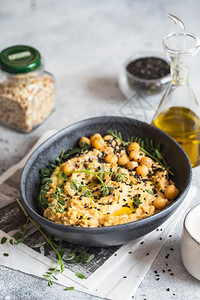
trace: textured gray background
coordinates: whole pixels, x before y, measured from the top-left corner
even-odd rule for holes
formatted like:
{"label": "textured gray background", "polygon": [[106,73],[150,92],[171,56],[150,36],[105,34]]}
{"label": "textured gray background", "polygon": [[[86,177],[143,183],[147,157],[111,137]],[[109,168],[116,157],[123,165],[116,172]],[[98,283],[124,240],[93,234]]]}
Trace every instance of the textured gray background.
{"label": "textured gray background", "polygon": [[[182,18],[186,25],[187,30],[200,35],[200,20],[199,16],[200,4],[199,0],[187,0],[183,1],[173,0],[137,0],[114,0],[110,1],[88,0],[56,0],[0,0],[0,49],[16,44],[26,44],[31,45],[39,49],[46,62],[46,69],[55,75],[57,86],[57,96],[56,109],[50,118],[30,134],[18,133],[0,125],[0,173],[21,159],[45,131],[49,129],[60,129],[68,125],[85,118],[102,115],[125,115],[134,117],[134,110],[138,111],[137,117],[147,121],[147,117],[143,107],[152,115],[153,109],[158,103],[161,95],[146,98],[143,103],[126,100],[118,86],[118,75],[121,67],[125,60],[134,53],[143,50],[155,50],[162,51],[161,40],[165,34],[174,30],[166,15],[172,13]],[[134,298],[138,300],[146,299],[150,300],[165,299],[200,299],[200,291],[199,282],[187,273],[182,264],[180,253],[180,240],[182,228],[182,219],[172,237],[168,239],[137,291]],[[64,291],[63,287],[56,284],[50,289],[47,285],[47,281],[2,267],[0,267],[0,299],[12,300],[47,299],[87,299],[92,300],[98,298],[74,291]],[[198,54],[191,69],[191,83],[196,95],[200,99],[199,79],[200,55]],[[196,168],[193,182],[196,186],[200,185],[198,181],[200,170]],[[197,198],[190,203],[190,207],[194,206],[200,200]],[[156,281],[156,269],[160,275],[160,280]],[[167,269],[171,269],[174,273],[174,277],[170,275]],[[169,253],[168,260],[164,257]],[[169,249],[173,247],[173,252]],[[164,274],[162,270],[167,270]],[[170,287],[170,291],[165,290]]]}

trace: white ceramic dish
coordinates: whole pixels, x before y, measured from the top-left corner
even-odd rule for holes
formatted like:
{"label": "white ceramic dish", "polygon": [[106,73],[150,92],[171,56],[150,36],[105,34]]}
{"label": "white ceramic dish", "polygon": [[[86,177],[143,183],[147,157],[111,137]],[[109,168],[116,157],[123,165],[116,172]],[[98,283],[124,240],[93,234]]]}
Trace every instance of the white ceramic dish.
{"label": "white ceramic dish", "polygon": [[190,274],[199,280],[200,280],[200,204],[197,205],[190,210],[186,216],[184,221],[183,228],[181,243],[181,250],[182,260],[185,267]]}

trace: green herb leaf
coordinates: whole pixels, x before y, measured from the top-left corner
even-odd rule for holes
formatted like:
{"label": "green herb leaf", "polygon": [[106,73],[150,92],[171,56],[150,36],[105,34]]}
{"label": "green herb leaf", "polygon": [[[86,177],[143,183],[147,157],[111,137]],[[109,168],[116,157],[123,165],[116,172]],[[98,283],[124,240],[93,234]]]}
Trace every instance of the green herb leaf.
{"label": "green herb leaf", "polygon": [[1,240],[1,244],[5,244],[7,240],[7,237],[3,237]]}
{"label": "green herb leaf", "polygon": [[14,243],[12,239],[10,239],[9,242],[12,246]]}
{"label": "green herb leaf", "polygon": [[70,290],[74,290],[74,287],[66,287],[65,290],[70,291]]}
{"label": "green herb leaf", "polygon": [[65,205],[65,201],[63,199],[59,199],[58,201],[61,205]]}
{"label": "green herb leaf", "polygon": [[145,189],[145,191],[152,195],[154,195],[154,194],[151,190],[147,189]]}
{"label": "green herb leaf", "polygon": [[139,198],[138,197],[134,197],[133,200],[133,205],[138,207],[139,205],[140,203],[141,205],[141,202]]}
{"label": "green herb leaf", "polygon": [[78,192],[82,192],[82,187],[81,184],[78,188]]}
{"label": "green herb leaf", "polygon": [[81,143],[81,150],[88,150],[92,148],[91,146],[84,141]]}
{"label": "green herb leaf", "polygon": [[77,272],[75,275],[80,279],[84,279],[86,277],[82,274]]}
{"label": "green herb leaf", "polygon": [[77,191],[78,190],[77,185],[73,182],[71,182],[71,186],[73,190]]}
{"label": "green herb leaf", "polygon": [[89,263],[94,259],[95,255],[93,254],[91,254],[86,261],[86,263]]}
{"label": "green herb leaf", "polygon": [[7,257],[10,255],[7,253],[3,253],[4,256]]}

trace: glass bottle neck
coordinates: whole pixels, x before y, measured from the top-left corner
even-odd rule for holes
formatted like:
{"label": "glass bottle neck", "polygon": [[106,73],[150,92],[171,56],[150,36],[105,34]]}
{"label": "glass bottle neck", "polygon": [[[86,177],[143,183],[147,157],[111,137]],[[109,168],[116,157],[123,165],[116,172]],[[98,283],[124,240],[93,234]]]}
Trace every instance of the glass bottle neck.
{"label": "glass bottle neck", "polygon": [[172,64],[171,67],[171,80],[172,84],[177,85],[186,85],[188,83],[189,75],[189,67],[185,67],[181,68],[178,66]]}

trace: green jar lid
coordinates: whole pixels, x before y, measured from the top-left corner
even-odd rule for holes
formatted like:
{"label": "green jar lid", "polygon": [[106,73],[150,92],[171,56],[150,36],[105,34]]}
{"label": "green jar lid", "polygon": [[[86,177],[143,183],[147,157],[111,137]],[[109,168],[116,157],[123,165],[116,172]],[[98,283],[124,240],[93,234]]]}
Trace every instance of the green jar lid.
{"label": "green jar lid", "polygon": [[34,70],[38,68],[41,64],[41,56],[39,52],[34,48],[28,46],[22,45],[18,45],[10,47],[9,47],[1,51],[0,56],[0,67],[1,69],[10,73],[26,73]]}

